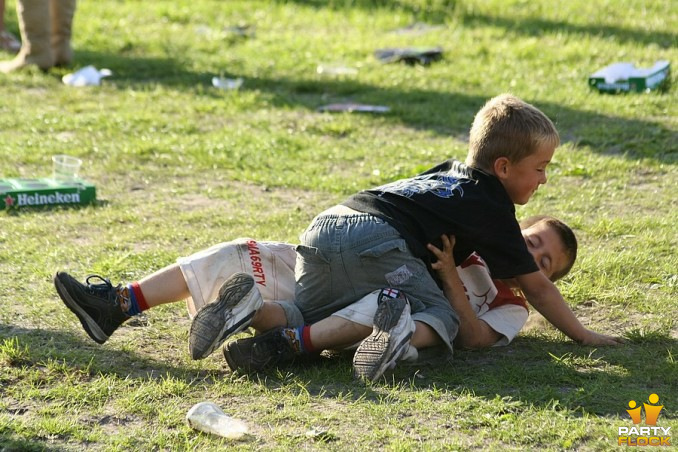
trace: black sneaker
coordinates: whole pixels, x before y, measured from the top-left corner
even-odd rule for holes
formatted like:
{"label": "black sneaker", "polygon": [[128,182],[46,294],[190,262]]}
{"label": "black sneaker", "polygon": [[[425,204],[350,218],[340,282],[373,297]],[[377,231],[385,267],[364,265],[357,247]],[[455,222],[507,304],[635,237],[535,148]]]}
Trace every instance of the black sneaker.
{"label": "black sneaker", "polygon": [[[119,298],[120,285],[114,287],[109,280],[97,275],[88,276],[84,285],[65,272],[57,272],[53,279],[57,291],[64,304],[77,316],[88,335],[99,344],[103,344],[118,327],[130,317],[122,311]],[[96,284],[89,283],[93,279],[102,281]]]}
{"label": "black sneaker", "polygon": [[226,360],[231,370],[254,371],[258,371],[283,365],[291,364],[299,354],[298,347],[294,347],[294,339],[287,335],[288,328],[278,327],[261,334],[248,338],[239,339],[228,343],[224,346],[223,351]]}

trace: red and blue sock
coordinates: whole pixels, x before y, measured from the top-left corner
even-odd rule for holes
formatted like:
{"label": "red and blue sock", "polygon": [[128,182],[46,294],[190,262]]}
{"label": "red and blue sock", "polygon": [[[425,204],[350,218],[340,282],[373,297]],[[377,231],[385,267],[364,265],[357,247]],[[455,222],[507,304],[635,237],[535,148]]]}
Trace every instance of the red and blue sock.
{"label": "red and blue sock", "polygon": [[294,349],[297,354],[311,354],[317,352],[315,348],[313,347],[310,336],[310,325],[306,325],[300,327],[283,329],[283,333]]}
{"label": "red and blue sock", "polygon": [[127,315],[132,316],[137,315],[144,311],[149,309],[149,307],[142,292],[138,282],[134,282],[129,284],[121,289],[121,297],[120,304],[121,308]]}

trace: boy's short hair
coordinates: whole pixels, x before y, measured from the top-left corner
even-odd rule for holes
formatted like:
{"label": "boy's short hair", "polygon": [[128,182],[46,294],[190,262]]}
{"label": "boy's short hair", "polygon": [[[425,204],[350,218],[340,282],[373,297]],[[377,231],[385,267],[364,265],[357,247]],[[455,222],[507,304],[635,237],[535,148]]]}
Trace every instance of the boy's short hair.
{"label": "boy's short hair", "polygon": [[468,153],[466,163],[470,166],[492,172],[493,166],[497,158],[504,157],[515,163],[532,154],[543,145],[550,145],[555,149],[560,143],[559,135],[553,123],[545,114],[535,107],[510,94],[502,94],[491,99],[479,110],[474,119],[470,132]]}
{"label": "boy's short hair", "polygon": [[554,229],[561,240],[567,258],[567,262],[564,268],[554,273],[550,278],[552,282],[556,281],[567,275],[571,270],[577,258],[578,243],[575,235],[572,229],[565,223],[553,217],[546,215],[536,215],[523,220],[519,223],[521,229],[526,229],[540,222],[544,222],[550,227]]}

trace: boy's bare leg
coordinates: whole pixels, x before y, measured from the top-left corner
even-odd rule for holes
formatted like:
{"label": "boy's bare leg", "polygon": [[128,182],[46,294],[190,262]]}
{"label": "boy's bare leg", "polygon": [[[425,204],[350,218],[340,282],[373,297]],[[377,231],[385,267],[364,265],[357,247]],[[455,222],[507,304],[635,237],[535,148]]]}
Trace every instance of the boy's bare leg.
{"label": "boy's bare leg", "polygon": [[145,277],[139,281],[140,288],[144,295],[147,304],[149,308],[164,304],[181,301],[190,297],[188,286],[178,264],[172,264]]}
{"label": "boy's bare leg", "polygon": [[[370,327],[353,322],[337,316],[331,316],[312,325],[311,326],[311,338],[314,348],[322,350],[331,349],[341,349],[356,344],[367,337],[372,331],[372,327]],[[415,320],[415,331],[410,340],[410,345],[419,349],[438,345],[442,343],[439,335],[429,325]]]}
{"label": "boy's bare leg", "polygon": [[278,327],[287,325],[287,319],[284,311],[282,307],[276,303],[264,302],[260,308],[256,312],[250,325],[252,327],[256,330],[263,332]]}
{"label": "boy's bare leg", "polygon": [[92,339],[102,345],[119,326],[132,316],[158,305],[182,300],[189,297],[189,291],[181,270],[176,263],[155,272],[140,281],[125,285],[121,284],[114,286],[109,280],[97,275],[90,275],[83,284],[65,272],[57,272],[54,277],[55,288],[63,302],[77,316],[85,330]]}
{"label": "boy's bare leg", "polygon": [[337,316],[331,316],[313,324],[310,328],[310,336],[313,346],[316,350],[335,349],[340,349],[348,347],[355,344],[364,339],[372,332],[372,327],[365,326]]}
{"label": "boy's bare leg", "polygon": [[415,331],[410,340],[410,345],[418,349],[434,346],[442,343],[440,336],[428,325],[422,322],[415,321]]}

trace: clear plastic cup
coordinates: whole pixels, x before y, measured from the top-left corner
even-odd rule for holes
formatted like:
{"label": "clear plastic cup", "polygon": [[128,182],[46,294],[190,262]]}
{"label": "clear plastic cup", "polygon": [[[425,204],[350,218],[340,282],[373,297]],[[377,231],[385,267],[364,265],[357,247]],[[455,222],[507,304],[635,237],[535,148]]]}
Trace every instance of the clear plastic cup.
{"label": "clear plastic cup", "polygon": [[57,181],[66,181],[73,180],[78,178],[78,174],[82,164],[82,160],[68,155],[52,155],[53,169],[52,178]]}
{"label": "clear plastic cup", "polygon": [[238,440],[244,440],[249,434],[249,426],[240,419],[233,418],[225,414],[216,404],[207,401],[198,403],[189,410],[186,417],[187,423],[194,429],[231,439]]}

